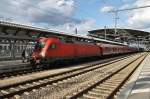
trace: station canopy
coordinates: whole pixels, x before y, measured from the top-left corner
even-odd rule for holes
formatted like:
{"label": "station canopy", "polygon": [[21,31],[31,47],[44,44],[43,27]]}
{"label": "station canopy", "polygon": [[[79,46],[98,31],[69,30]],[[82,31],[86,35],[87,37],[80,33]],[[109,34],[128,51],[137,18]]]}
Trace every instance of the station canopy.
{"label": "station canopy", "polygon": [[62,38],[64,37],[68,38],[66,37],[71,38],[85,38],[89,39],[87,37],[82,35],[69,33],[57,31],[54,31],[49,29],[36,27],[34,26],[30,26],[26,25],[18,24],[12,22],[8,22],[0,21],[0,38],[12,38],[16,39],[14,38],[19,39],[32,39],[30,40],[34,39],[33,40],[40,37],[58,37]]}
{"label": "station canopy", "polygon": [[43,37],[51,37],[68,38],[74,40],[86,41],[101,42],[110,43],[122,45],[122,44],[117,42],[101,39],[96,38],[89,36],[77,34],[63,32],[50,30],[51,29],[40,28],[38,27],[25,25],[13,23],[14,22],[8,22],[0,21],[0,38],[5,39],[15,39],[19,40],[17,39],[26,40],[35,40],[36,38]]}
{"label": "station canopy", "polygon": [[127,41],[127,42],[131,40],[131,41],[142,40],[149,41],[149,39],[150,33],[145,31],[138,30],[128,29],[117,29],[117,30],[116,34],[114,28],[109,28],[111,29],[101,29],[93,30],[89,31],[89,34],[88,35],[99,38],[106,39],[114,41],[120,40],[121,41]]}

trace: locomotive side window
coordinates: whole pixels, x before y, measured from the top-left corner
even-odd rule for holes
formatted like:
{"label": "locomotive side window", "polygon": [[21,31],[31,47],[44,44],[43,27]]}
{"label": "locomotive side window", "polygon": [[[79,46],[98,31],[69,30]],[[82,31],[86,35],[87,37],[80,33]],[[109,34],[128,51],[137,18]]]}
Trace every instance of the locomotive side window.
{"label": "locomotive side window", "polygon": [[56,48],[56,44],[51,44],[50,47],[50,49],[55,49]]}

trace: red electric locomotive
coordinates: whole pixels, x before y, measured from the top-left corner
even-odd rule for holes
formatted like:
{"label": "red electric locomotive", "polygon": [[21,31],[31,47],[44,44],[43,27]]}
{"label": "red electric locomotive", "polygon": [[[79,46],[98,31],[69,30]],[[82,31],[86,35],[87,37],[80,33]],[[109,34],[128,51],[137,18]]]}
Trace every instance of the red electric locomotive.
{"label": "red electric locomotive", "polygon": [[41,64],[45,63],[49,63],[53,61],[60,60],[77,58],[86,57],[96,56],[100,56],[102,52],[100,47],[96,45],[89,43],[69,42],[65,42],[57,38],[39,38],[36,43],[35,48],[33,52],[32,59],[31,58],[31,63],[32,65],[40,63]]}

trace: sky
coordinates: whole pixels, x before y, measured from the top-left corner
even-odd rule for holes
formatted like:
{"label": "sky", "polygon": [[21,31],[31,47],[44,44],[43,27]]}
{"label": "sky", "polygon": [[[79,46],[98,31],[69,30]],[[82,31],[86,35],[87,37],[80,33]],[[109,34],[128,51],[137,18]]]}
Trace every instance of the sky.
{"label": "sky", "polygon": [[[150,0],[0,0],[0,19],[28,25],[30,25],[47,28],[47,29],[65,32],[70,33],[74,33],[77,28],[79,34],[81,34],[86,35],[89,30],[101,29],[105,26],[108,28],[113,28],[115,23],[114,17],[115,19],[115,17],[114,13],[109,13],[109,11],[122,9],[129,8],[145,6],[150,5]],[[124,11],[118,12],[117,28],[126,28],[150,31],[150,8],[144,8],[142,9],[132,10],[128,11]]]}

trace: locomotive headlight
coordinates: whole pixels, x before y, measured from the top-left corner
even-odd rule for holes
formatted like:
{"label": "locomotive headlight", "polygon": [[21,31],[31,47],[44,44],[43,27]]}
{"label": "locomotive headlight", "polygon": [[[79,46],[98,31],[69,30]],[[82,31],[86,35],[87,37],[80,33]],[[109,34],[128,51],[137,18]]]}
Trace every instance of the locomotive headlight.
{"label": "locomotive headlight", "polygon": [[42,57],[45,57],[45,52],[42,51],[41,54]]}

